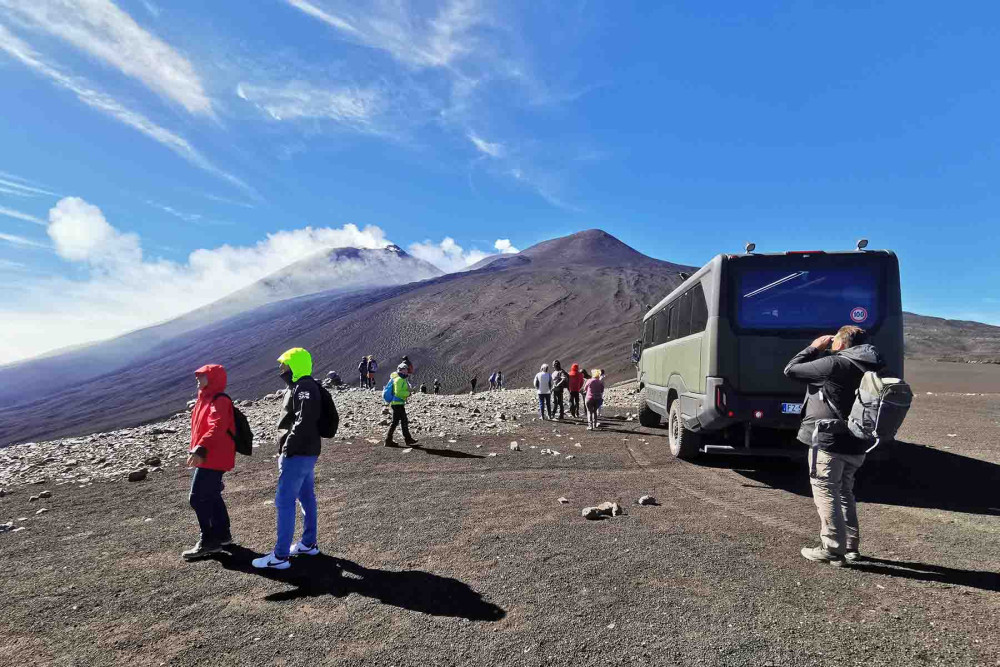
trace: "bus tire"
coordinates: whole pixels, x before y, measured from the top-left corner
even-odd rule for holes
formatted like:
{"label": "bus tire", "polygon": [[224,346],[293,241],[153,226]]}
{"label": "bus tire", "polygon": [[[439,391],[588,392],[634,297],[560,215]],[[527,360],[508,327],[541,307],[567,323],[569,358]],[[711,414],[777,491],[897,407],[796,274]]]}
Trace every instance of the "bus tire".
{"label": "bus tire", "polygon": [[693,460],[699,455],[700,435],[685,428],[682,422],[679,400],[674,400],[669,410],[668,427],[668,438],[671,454],[676,458],[684,460]]}
{"label": "bus tire", "polygon": [[639,395],[639,405],[638,420],[641,426],[653,428],[659,426],[661,421],[661,416],[651,408],[649,406],[646,400],[646,391],[644,388]]}

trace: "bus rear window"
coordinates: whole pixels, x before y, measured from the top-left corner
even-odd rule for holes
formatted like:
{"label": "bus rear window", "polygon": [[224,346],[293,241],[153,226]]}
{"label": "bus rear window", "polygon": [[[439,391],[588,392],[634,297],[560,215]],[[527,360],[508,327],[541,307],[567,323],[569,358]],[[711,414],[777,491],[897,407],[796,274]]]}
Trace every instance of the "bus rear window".
{"label": "bus rear window", "polygon": [[789,262],[785,267],[738,267],[734,280],[737,325],[744,329],[787,330],[824,330],[833,331],[844,325],[852,324],[865,328],[874,328],[881,319],[881,271],[878,266],[867,265],[824,267],[806,263],[796,266]]}

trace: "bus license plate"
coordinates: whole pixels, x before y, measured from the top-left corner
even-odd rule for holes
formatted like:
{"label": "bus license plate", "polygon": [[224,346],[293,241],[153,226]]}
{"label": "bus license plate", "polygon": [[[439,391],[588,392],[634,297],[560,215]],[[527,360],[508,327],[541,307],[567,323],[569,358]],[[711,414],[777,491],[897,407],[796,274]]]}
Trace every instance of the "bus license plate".
{"label": "bus license plate", "polygon": [[785,414],[801,414],[802,407],[802,403],[782,403],[782,412]]}

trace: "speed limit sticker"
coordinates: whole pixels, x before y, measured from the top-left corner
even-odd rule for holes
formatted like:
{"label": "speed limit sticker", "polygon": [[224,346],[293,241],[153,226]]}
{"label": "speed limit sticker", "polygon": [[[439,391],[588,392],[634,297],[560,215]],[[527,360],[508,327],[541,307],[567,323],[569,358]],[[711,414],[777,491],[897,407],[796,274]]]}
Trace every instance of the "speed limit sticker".
{"label": "speed limit sticker", "polygon": [[865,308],[861,307],[857,307],[852,310],[850,314],[851,320],[858,323],[864,322],[868,317],[868,312]]}

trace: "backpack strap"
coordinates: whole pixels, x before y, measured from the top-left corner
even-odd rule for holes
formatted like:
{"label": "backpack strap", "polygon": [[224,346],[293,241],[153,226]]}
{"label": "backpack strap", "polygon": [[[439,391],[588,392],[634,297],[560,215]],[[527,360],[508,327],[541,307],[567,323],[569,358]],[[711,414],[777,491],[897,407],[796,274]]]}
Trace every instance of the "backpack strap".
{"label": "backpack strap", "polygon": [[[234,411],[236,410],[235,405],[229,395],[223,392],[221,392],[214,395],[212,400],[213,404],[215,400],[221,396],[228,398],[233,406]],[[227,434],[232,438],[235,444],[236,437],[235,433],[231,430],[227,429]],[[234,419],[235,422],[235,416]]]}

